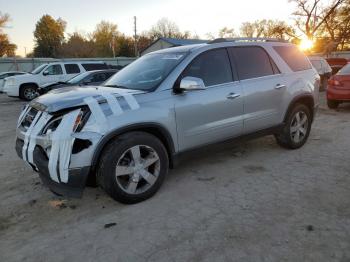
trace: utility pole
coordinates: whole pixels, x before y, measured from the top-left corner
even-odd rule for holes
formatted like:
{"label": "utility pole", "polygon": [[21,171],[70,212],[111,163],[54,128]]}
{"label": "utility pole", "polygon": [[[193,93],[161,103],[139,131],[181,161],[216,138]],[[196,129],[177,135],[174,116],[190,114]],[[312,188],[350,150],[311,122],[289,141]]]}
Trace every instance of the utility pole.
{"label": "utility pole", "polygon": [[138,55],[137,40],[137,21],[136,23],[137,19],[135,15],[134,17],[134,47],[135,57],[139,56]]}
{"label": "utility pole", "polygon": [[116,35],[114,32],[112,35],[111,50],[112,48],[113,58],[115,58],[115,41]]}

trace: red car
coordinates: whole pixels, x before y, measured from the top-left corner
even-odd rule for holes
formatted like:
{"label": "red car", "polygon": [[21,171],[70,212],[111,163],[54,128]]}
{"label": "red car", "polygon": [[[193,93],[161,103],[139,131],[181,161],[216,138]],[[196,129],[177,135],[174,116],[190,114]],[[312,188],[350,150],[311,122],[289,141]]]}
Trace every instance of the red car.
{"label": "red car", "polygon": [[349,59],[341,58],[326,58],[327,63],[329,64],[332,69],[332,75],[336,74],[339,70],[345,66],[350,61]]}
{"label": "red car", "polygon": [[328,80],[327,95],[327,101],[328,107],[332,109],[337,108],[340,103],[346,102],[350,102],[350,63],[348,63],[348,64],[338,71],[338,73],[334,75]]}

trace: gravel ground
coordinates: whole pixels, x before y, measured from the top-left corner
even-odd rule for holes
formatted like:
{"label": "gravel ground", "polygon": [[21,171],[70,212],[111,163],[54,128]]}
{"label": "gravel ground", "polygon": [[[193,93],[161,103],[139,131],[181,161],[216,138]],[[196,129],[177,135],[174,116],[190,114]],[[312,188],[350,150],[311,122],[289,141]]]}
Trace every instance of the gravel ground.
{"label": "gravel ground", "polygon": [[324,99],[314,123],[308,143],[301,149],[293,151],[280,148],[271,136],[239,144],[225,143],[197,153],[170,172],[160,191],[150,200],[134,205],[123,205],[113,201],[99,188],[87,188],[82,199],[66,199],[55,196],[41,184],[39,177],[16,156],[14,149],[15,125],[23,102],[0,94],[0,261],[238,261],[350,261],[350,105],[343,106],[337,111],[327,109],[324,105]]}

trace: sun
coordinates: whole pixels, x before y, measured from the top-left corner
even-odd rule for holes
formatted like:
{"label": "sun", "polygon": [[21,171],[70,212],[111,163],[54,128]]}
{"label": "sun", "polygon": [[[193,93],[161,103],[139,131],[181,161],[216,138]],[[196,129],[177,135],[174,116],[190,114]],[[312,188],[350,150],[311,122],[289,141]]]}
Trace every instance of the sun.
{"label": "sun", "polygon": [[309,50],[313,47],[314,43],[313,40],[307,38],[303,38],[303,40],[302,38],[299,44],[299,48],[304,51]]}

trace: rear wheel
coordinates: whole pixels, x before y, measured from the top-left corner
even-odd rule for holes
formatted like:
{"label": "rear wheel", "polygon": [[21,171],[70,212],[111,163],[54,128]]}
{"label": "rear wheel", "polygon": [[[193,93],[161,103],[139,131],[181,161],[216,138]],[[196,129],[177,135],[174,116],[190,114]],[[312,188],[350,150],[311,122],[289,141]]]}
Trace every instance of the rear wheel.
{"label": "rear wheel", "polygon": [[327,99],[327,104],[330,109],[334,109],[338,108],[339,104],[339,102],[334,100],[331,100]]}
{"label": "rear wheel", "polygon": [[154,195],[158,190],[163,182],[168,170],[169,161],[166,149],[160,140],[153,135],[143,132],[131,132],[120,136],[107,146],[102,155],[98,169],[97,178],[99,184],[111,197],[120,202],[128,204],[136,203],[147,199]]}
{"label": "rear wheel", "polygon": [[22,87],[21,87],[19,96],[20,98],[25,100],[28,101],[32,100],[38,96],[37,90],[37,86],[35,85],[29,84]]}
{"label": "rear wheel", "polygon": [[310,111],[308,107],[302,104],[297,104],[294,108],[289,114],[286,121],[285,126],[280,134],[275,135],[277,143],[281,146],[290,149],[295,149],[299,148],[305,144],[309,135],[311,128],[311,115]]}

